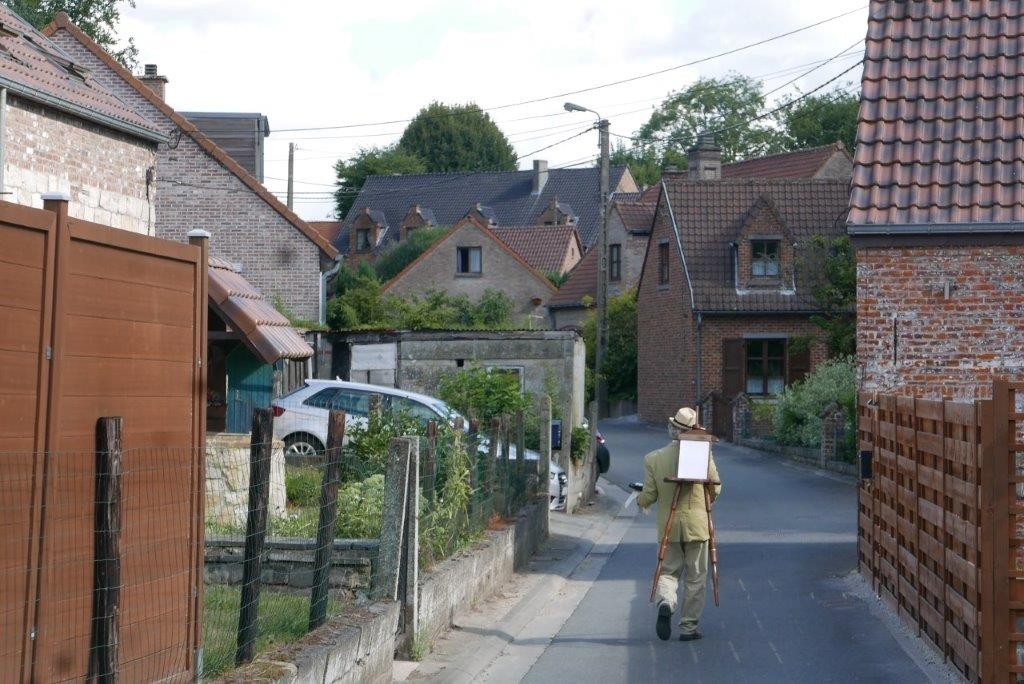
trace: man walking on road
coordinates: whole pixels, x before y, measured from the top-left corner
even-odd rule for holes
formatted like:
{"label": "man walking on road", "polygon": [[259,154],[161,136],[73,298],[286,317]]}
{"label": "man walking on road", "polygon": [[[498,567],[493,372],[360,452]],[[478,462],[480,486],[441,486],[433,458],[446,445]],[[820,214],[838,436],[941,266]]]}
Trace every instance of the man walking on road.
{"label": "man walking on road", "polygon": [[[657,521],[659,532],[664,531],[676,485],[681,487],[678,505],[672,525],[668,532],[668,544],[657,584],[658,613],[656,631],[660,639],[667,640],[671,637],[671,617],[676,608],[679,578],[685,573],[683,609],[680,624],[682,642],[703,638],[697,627],[705,605],[708,563],[709,518],[703,484],[665,482],[666,477],[676,477],[680,440],[715,441],[714,437],[697,425],[697,412],[684,406],[669,421],[669,434],[673,442],[645,456],[645,482],[637,500],[638,505],[644,510],[658,501]],[[709,465],[708,477],[710,482],[721,482],[712,455]],[[714,484],[710,494],[713,502],[721,492],[721,484]]]}

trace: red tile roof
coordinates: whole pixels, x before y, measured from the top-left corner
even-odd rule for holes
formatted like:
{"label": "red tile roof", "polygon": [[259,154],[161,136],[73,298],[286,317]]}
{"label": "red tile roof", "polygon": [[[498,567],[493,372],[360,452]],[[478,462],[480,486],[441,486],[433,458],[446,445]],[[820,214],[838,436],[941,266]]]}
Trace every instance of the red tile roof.
{"label": "red tile roof", "polygon": [[307,224],[327,241],[332,243],[340,231],[342,225],[342,221],[335,220],[307,221]]}
{"label": "red tile roof", "polygon": [[211,257],[209,261],[208,280],[208,297],[211,305],[231,327],[239,333],[248,347],[267,364],[272,364],[283,358],[301,359],[311,357],[314,352],[283,315],[276,310],[231,264],[219,258]]}
{"label": "red tile roof", "polygon": [[183,133],[191,138],[208,154],[235,176],[255,194],[311,241],[328,257],[334,258],[338,253],[335,247],[299,217],[190,121],[178,113],[144,84],[71,21],[66,13],[60,11],[53,21],[43,29],[43,35],[52,36],[57,30],[64,29],[152,105],[173,122]]}
{"label": "red tile roof", "polygon": [[722,165],[721,174],[723,179],[760,178],[776,178],[785,179],[812,178],[836,152],[845,152],[843,145],[838,142],[827,145],[771,155]]}
{"label": "red tile roof", "polygon": [[598,269],[598,261],[597,256],[600,250],[592,248],[587,253],[571,272],[569,277],[548,303],[548,307],[574,307],[579,306],[584,297],[595,298],[597,291]]}
{"label": "red tile roof", "polygon": [[4,85],[20,96],[72,113],[80,117],[154,141],[161,141],[166,138],[156,125],[131,108],[111,92],[98,83],[84,67],[73,62],[64,51],[5,6],[0,4],[0,78]]}
{"label": "red tile roof", "polygon": [[850,216],[851,232],[864,232],[869,225],[904,226],[1024,223],[1024,48],[1024,2],[1002,0],[885,2],[874,0],[870,4]]}
{"label": "red tile roof", "polygon": [[625,227],[630,233],[650,233],[657,206],[657,199],[653,201],[625,202],[614,202]]}
{"label": "red tile roof", "polygon": [[492,232],[536,270],[545,274],[562,272],[570,246],[575,245],[577,255],[583,252],[575,226],[563,225],[542,226],[497,226],[491,228]]}

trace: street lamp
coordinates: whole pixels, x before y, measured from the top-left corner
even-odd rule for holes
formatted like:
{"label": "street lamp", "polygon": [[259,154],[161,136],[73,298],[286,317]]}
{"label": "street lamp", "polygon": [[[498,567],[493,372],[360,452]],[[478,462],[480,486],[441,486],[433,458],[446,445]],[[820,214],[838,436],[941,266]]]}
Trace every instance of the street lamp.
{"label": "street lamp", "polygon": [[607,296],[608,274],[607,268],[608,242],[608,208],[610,176],[609,121],[603,118],[596,111],[571,102],[564,102],[564,109],[569,112],[589,112],[597,116],[596,128],[599,132],[600,162],[600,233],[597,247],[599,250],[596,306],[595,363],[594,373],[595,387],[595,397],[598,407],[598,416],[595,416],[594,425],[596,430],[596,418],[602,415],[607,415],[607,385],[603,370],[607,344]]}

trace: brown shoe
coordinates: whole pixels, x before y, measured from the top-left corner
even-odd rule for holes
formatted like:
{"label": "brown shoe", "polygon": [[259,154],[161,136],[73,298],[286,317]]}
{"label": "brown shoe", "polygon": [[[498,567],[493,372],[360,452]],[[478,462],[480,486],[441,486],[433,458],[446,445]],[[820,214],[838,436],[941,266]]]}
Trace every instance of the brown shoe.
{"label": "brown shoe", "polygon": [[679,639],[681,641],[689,641],[698,640],[702,639],[703,635],[698,630],[693,632],[680,634]]}

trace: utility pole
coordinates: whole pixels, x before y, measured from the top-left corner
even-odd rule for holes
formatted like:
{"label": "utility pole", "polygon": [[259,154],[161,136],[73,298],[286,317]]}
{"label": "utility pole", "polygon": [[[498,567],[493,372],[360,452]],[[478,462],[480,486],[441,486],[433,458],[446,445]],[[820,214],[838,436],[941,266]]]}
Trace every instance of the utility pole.
{"label": "utility pole", "polygon": [[289,210],[293,209],[294,191],[293,192],[294,178],[294,158],[295,144],[290,141],[288,151],[288,164],[287,187],[287,201],[286,203]]}
{"label": "utility pole", "polygon": [[607,313],[608,265],[608,205],[610,189],[610,174],[609,121],[593,110],[567,101],[563,106],[566,111],[590,112],[598,117],[595,126],[599,132],[600,164],[600,229],[599,238],[594,248],[598,250],[598,277],[596,303],[594,387],[594,394],[597,406],[597,417],[608,415],[607,384],[603,369],[606,354],[608,333]]}
{"label": "utility pole", "polygon": [[600,218],[599,263],[596,305],[595,358],[595,397],[597,401],[599,417],[608,415],[607,381],[603,371],[608,339],[607,301],[608,295],[608,211],[610,176],[609,123],[608,119],[600,119],[597,124],[600,141],[600,189],[601,197]]}

